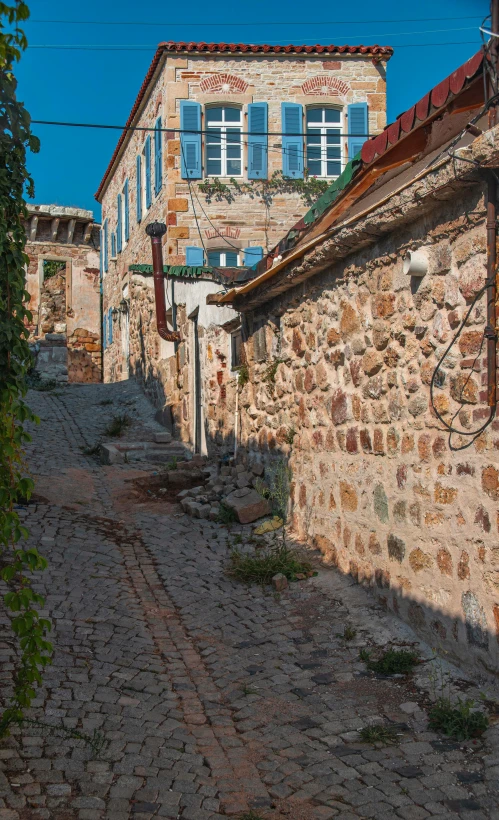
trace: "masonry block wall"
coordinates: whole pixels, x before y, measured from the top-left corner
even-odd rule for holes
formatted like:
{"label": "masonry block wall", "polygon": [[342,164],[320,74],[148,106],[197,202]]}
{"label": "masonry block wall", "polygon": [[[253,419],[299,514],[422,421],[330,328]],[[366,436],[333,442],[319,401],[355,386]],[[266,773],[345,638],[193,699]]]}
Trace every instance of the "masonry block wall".
{"label": "masonry block wall", "polygon": [[[250,335],[246,345],[250,380],[241,393],[241,443],[249,460],[284,458],[292,469],[292,523],[297,534],[317,546],[331,563],[374,589],[383,603],[408,621],[433,645],[450,651],[453,656],[497,673],[499,654],[499,464],[499,420],[492,423],[478,438],[449,437],[430,407],[429,386],[434,368],[486,277],[486,236],[483,191],[475,189],[461,202],[440,204],[438,212],[422,218],[366,250],[357,253],[261,307],[259,315],[265,318],[266,354],[262,361],[255,360],[256,335]],[[485,321],[485,299],[479,299],[468,324],[444,364],[436,393],[436,406],[449,422],[457,411],[456,423],[469,431],[478,428],[489,415],[486,398],[485,348],[481,348]],[[403,254],[416,248],[427,253],[429,271],[420,281],[403,274]]]}
{"label": "masonry block wall", "polygon": [[[37,343],[39,370],[50,372],[55,366],[58,380],[76,382],[97,382],[101,380],[101,319],[99,262],[100,240],[100,225],[94,222],[92,212],[80,209],[41,205],[28,207],[29,215],[26,224],[27,241],[25,251],[29,258],[26,276],[26,288],[30,295],[29,307],[33,317],[29,327],[31,340]],[[60,270],[54,275],[47,275],[45,262],[60,263]]]}
{"label": "masonry block wall", "polygon": [[[260,199],[249,194],[238,194],[232,202],[215,198],[210,202],[198,186],[206,181],[205,162],[203,158],[203,179],[187,182],[181,175],[181,146],[178,133],[171,129],[162,135],[162,186],[156,195],[152,184],[152,200],[149,209],[141,202],[139,222],[137,218],[137,156],[143,173],[145,144],[149,134],[154,155],[153,132],[135,131],[123,144],[99,195],[109,250],[103,281],[104,316],[125,298],[129,301],[129,324],[116,315],[113,321],[112,343],[107,343],[104,358],[104,380],[111,381],[137,375],[154,401],[173,400],[176,405],[183,402],[176,390],[177,401],[170,396],[172,374],[178,364],[162,359],[165,352],[157,336],[150,290],[142,284],[136,287],[132,282],[128,269],[132,263],[151,263],[150,241],[145,233],[145,225],[154,220],[165,222],[168,228],[163,247],[165,264],[186,264],[186,248],[191,246],[240,251],[252,246],[270,249],[303,214],[307,207],[298,192],[280,193],[274,197],[269,209]],[[371,54],[237,55],[167,54],[162,59],[149,85],[134,121],[138,127],[152,128],[160,116],[163,128],[180,129],[180,102],[187,99],[202,105],[201,129],[206,129],[206,106],[226,104],[240,106],[242,113],[242,131],[248,131],[247,112],[250,102],[268,102],[268,131],[282,132],[281,103],[289,101],[309,105],[333,105],[346,111],[349,103],[367,101],[370,133],[378,133],[386,123],[385,59],[376,61]],[[128,179],[129,238],[120,252],[113,250],[117,227],[117,196],[123,197]],[[283,169],[282,137],[269,137],[268,175]],[[204,359],[207,373],[203,375],[203,383],[208,391],[212,364]],[[247,180],[247,146],[243,145],[243,181]],[[192,360],[186,339],[185,360]],[[129,345],[121,336],[129,328]],[[177,407],[177,416],[186,413]],[[346,159],[346,139],[342,149]],[[203,136],[202,154],[204,159],[205,148]],[[152,174],[154,178],[154,160],[152,156]]]}

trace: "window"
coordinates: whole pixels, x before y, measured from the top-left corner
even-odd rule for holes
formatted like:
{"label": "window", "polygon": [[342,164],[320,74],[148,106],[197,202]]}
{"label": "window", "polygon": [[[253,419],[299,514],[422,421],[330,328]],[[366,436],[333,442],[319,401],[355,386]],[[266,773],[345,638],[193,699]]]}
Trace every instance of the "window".
{"label": "window", "polygon": [[116,257],[117,250],[116,245],[116,233],[112,231],[111,236],[111,259],[115,259]]}
{"label": "window", "polygon": [[236,250],[215,250],[213,251],[208,251],[208,265],[214,267],[236,267],[240,265],[239,256],[239,252]]}
{"label": "window", "polygon": [[145,142],[143,154],[144,178],[144,195],[145,211],[147,212],[151,205],[152,200],[151,181],[151,143],[150,136],[147,136]]}
{"label": "window", "polygon": [[240,108],[229,106],[213,107],[206,109],[206,171],[208,176],[237,177],[242,176],[242,112]]}
{"label": "window", "polygon": [[234,370],[240,368],[243,363],[243,359],[242,356],[243,352],[242,341],[242,334],[241,327],[231,334],[231,369]]}
{"label": "window", "polygon": [[340,109],[320,107],[307,108],[306,117],[306,165],[310,175],[321,177],[338,177],[342,170],[342,113]]}
{"label": "window", "polygon": [[266,319],[253,319],[253,354],[255,361],[264,361],[267,357],[266,334]]}

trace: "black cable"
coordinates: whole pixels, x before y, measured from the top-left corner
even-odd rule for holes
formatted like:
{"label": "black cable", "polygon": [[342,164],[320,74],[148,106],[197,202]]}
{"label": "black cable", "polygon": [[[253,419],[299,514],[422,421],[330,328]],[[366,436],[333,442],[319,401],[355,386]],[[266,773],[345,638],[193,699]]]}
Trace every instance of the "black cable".
{"label": "black cable", "polygon": [[[495,280],[495,275],[493,279],[486,279],[484,286],[477,292],[466,314],[453,338],[438,362],[431,379],[430,386],[430,402],[433,410],[436,416],[450,434],[455,434],[468,437],[472,436],[475,437],[481,434],[489,425],[495,415],[495,407],[491,407],[491,412],[488,420],[480,427],[476,430],[472,431],[465,431],[454,428],[452,423],[458,413],[464,407],[463,403],[454,416],[450,424],[446,421],[437,409],[435,405],[434,396],[435,381],[438,373],[444,361],[465,327],[470,315],[478,300],[488,288]],[[472,370],[467,380],[461,389],[460,397],[462,398],[463,391],[473,372]]]}
{"label": "black cable", "polygon": [[[115,51],[142,52],[144,51],[151,52],[156,50],[156,46],[138,46],[134,47],[128,46],[114,46],[80,45],[38,45],[28,45],[27,49],[77,50],[92,51],[96,52],[101,51]],[[433,47],[437,47],[463,45],[478,45],[474,39],[473,41],[455,41],[435,43],[427,43],[397,44],[396,48]],[[238,53],[237,56],[245,56]],[[170,52],[174,54],[177,52]]]}
{"label": "black cable", "polygon": [[[253,22],[225,22],[215,23],[211,22],[183,23],[167,21],[163,22],[123,21],[58,20],[28,19],[28,23],[37,23],[83,25],[125,25],[155,27],[163,25],[170,27],[175,26],[198,27],[253,27],[263,25],[283,27],[283,22],[265,22],[261,24]],[[285,26],[298,25],[331,25],[384,23],[415,22],[432,22],[450,20],[460,20],[481,18],[479,14],[473,15],[454,17],[424,18],[401,18],[393,20],[347,20],[299,22],[287,21]]]}

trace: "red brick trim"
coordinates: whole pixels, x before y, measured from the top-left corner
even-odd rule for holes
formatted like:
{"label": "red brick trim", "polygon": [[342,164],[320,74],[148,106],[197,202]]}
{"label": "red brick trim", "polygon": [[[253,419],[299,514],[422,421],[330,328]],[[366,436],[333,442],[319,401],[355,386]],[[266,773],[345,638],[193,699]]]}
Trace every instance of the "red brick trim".
{"label": "red brick trim", "polygon": [[310,95],[346,96],[349,90],[349,86],[343,81],[335,77],[319,75],[304,82],[301,87],[303,94]]}
{"label": "red brick trim", "polygon": [[207,239],[211,239],[222,236],[234,239],[238,239],[242,230],[238,228],[227,227],[223,227],[218,230],[210,229],[205,229],[205,234]]}
{"label": "red brick trim", "polygon": [[236,76],[226,73],[214,74],[204,78],[200,84],[201,91],[205,93],[215,92],[226,93],[244,93],[248,87],[248,83]]}

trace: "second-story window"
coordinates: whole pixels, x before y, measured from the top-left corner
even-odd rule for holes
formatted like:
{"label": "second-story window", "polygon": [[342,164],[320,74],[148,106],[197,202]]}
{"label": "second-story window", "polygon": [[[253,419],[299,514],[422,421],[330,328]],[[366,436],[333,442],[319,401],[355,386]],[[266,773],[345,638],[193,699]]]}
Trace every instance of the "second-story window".
{"label": "second-story window", "polygon": [[208,251],[208,265],[214,267],[236,267],[240,265],[240,258],[237,250],[215,250],[211,251]]}
{"label": "second-story window", "polygon": [[206,108],[206,171],[208,176],[223,177],[237,177],[242,176],[242,112],[240,108],[232,106]]}
{"label": "second-story window", "polygon": [[306,113],[306,166],[310,175],[321,177],[338,177],[342,170],[342,113],[339,109],[324,107],[309,107]]}

